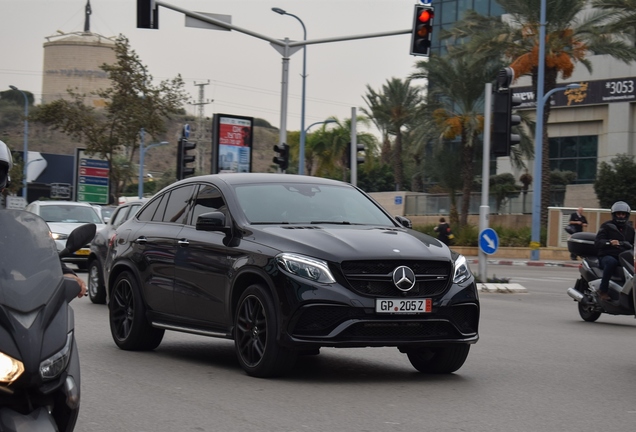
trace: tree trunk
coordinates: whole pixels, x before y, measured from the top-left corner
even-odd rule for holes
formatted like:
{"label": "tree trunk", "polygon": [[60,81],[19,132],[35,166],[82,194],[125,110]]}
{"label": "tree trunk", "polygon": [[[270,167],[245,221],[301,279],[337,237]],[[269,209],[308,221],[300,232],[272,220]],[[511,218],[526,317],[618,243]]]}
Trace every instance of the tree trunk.
{"label": "tree trunk", "polygon": [[403,173],[402,150],[402,137],[401,132],[399,128],[397,128],[396,136],[395,140],[393,157],[394,177],[396,186],[396,190],[402,190],[404,185]]}
{"label": "tree trunk", "polygon": [[381,151],[381,162],[384,164],[390,164],[391,160],[391,145],[388,134],[384,133],[383,136],[383,141]]}
{"label": "tree trunk", "polygon": [[464,226],[467,224],[468,212],[469,211],[472,185],[474,177],[474,160],[473,156],[474,152],[474,147],[467,144],[467,138],[462,128],[462,134],[461,138],[462,142],[461,167],[461,174],[463,177],[462,200],[462,204],[460,220],[460,226]]}

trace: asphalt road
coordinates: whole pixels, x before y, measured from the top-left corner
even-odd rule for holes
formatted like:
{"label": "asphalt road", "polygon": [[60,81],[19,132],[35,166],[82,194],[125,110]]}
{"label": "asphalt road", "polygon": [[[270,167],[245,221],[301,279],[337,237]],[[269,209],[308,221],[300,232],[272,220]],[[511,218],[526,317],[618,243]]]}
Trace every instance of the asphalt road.
{"label": "asphalt road", "polygon": [[287,377],[267,380],[248,377],[239,366],[230,341],[167,332],[163,342],[155,352],[126,352],[118,349],[111,340],[106,306],[93,304],[86,298],[75,300],[76,329],[82,365],[82,403],[77,432],[208,431],[238,432],[265,431],[440,431],[563,432],[631,430],[636,422],[636,324],[633,317],[602,316],[597,323],[585,323],[579,318],[575,303],[565,293],[578,274],[576,269],[559,267],[489,266],[488,272],[526,286],[528,294],[482,294],[481,340],[472,348],[466,363],[455,375],[431,376],[415,372],[405,356],[392,348],[323,349],[320,355],[302,358]]}

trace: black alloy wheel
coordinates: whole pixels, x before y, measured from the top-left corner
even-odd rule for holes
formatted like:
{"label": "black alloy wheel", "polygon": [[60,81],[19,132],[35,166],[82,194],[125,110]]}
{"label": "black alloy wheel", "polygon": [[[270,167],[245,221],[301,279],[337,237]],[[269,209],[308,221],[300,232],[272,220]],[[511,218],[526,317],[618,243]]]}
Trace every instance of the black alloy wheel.
{"label": "black alloy wheel", "polygon": [[239,362],[248,375],[259,377],[269,377],[281,375],[291,369],[296,361],[297,353],[280,347],[276,341],[276,318],[274,304],[269,293],[260,285],[251,285],[241,296],[235,316],[235,347]]}
{"label": "black alloy wheel", "polygon": [[136,280],[130,272],[124,272],[117,277],[112,293],[109,306],[109,313],[111,333],[115,343],[123,350],[153,350],[161,343],[165,330],[152,327],[145,317],[145,307]]}
{"label": "black alloy wheel", "polygon": [[91,301],[95,304],[105,304],[106,300],[105,290],[103,282],[102,272],[100,268],[98,260],[94,259],[89,263],[88,274],[88,294]]}

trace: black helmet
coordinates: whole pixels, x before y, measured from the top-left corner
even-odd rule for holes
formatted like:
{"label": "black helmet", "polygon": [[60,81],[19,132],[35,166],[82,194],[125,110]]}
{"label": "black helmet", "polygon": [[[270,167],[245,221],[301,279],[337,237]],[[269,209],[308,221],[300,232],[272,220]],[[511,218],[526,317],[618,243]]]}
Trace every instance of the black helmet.
{"label": "black helmet", "polygon": [[0,141],[0,191],[8,186],[10,182],[9,173],[13,165],[13,162],[11,152],[7,145],[4,142]]}
{"label": "black helmet", "polygon": [[615,224],[620,226],[625,225],[628,220],[630,216],[631,210],[629,206],[626,202],[622,201],[618,201],[612,205],[611,209],[612,219]]}

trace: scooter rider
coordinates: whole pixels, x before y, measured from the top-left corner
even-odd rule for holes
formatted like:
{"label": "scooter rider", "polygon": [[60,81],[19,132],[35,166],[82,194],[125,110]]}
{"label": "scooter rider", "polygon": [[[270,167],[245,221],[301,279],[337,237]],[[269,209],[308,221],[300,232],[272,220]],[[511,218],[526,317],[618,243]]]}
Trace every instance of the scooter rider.
{"label": "scooter rider", "polygon": [[[0,141],[0,193],[9,185],[10,181],[9,173],[13,165],[12,155],[10,150],[4,142]],[[76,275],[74,271],[66,266],[63,262],[61,262],[62,270],[65,277],[71,278],[77,281],[80,287],[80,293],[78,294],[78,298],[83,297],[86,293],[87,289],[84,281]]]}
{"label": "scooter rider", "polygon": [[596,236],[595,245],[598,252],[600,266],[603,270],[602,280],[599,289],[599,296],[603,301],[611,300],[608,293],[609,283],[611,277],[619,263],[618,257],[621,252],[631,249],[635,233],[633,228],[627,223],[629,219],[631,211],[630,207],[625,201],[618,201],[612,205],[611,209],[612,219],[602,224]]}

